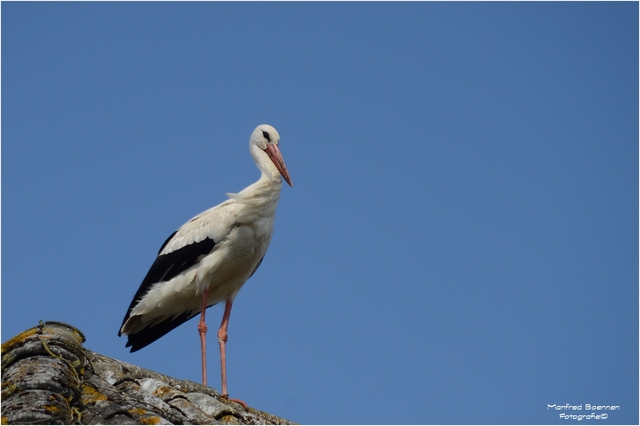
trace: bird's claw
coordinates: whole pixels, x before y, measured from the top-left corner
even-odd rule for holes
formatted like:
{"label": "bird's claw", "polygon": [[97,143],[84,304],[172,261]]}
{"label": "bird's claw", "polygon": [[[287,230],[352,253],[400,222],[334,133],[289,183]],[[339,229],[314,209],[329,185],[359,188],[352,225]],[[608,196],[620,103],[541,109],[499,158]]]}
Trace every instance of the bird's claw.
{"label": "bird's claw", "polygon": [[228,401],[237,403],[241,405],[246,409],[244,410],[248,410],[248,406],[244,401],[234,398],[229,398],[229,395],[227,394],[225,395],[221,395],[221,399],[222,398]]}

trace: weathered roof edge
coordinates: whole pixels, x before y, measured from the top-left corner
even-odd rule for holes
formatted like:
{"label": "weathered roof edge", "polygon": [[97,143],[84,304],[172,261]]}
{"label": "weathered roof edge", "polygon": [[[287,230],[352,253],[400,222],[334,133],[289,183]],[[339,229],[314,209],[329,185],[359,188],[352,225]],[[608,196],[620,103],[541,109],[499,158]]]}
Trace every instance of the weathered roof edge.
{"label": "weathered roof edge", "polygon": [[77,328],[64,323],[52,321],[42,322],[38,325],[2,343],[2,399],[1,416],[2,424],[251,424],[295,424],[287,420],[250,408],[246,409],[241,405],[223,398],[216,390],[191,381],[176,379],[96,353],[83,347],[84,335]]}

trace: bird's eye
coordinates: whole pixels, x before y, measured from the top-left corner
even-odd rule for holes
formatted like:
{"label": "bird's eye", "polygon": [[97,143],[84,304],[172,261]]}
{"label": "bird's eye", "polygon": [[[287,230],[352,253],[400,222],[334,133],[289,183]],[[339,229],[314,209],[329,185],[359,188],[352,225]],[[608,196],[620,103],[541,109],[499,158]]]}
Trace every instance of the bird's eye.
{"label": "bird's eye", "polygon": [[265,138],[269,141],[271,141],[269,133],[265,131],[262,132],[262,133]]}

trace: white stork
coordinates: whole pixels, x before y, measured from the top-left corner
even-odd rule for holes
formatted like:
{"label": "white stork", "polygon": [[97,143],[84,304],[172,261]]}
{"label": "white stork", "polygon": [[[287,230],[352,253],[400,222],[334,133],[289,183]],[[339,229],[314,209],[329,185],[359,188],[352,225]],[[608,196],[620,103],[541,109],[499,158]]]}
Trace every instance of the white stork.
{"label": "white stork", "polygon": [[133,352],[143,348],[198,314],[201,318],[198,324],[202,353],[202,381],[206,386],[206,332],[205,313],[206,309],[222,301],[226,302],[222,322],[218,332],[220,351],[222,386],[222,397],[228,397],[226,374],[226,347],[228,322],[234,299],[245,282],[255,273],[267,251],[273,231],[276,206],[278,201],[282,184],[281,177],[292,187],[291,179],[278,146],[280,137],[276,129],[269,125],[262,124],[254,130],[250,139],[250,152],[261,174],[259,180],[238,193],[228,193],[228,200],[196,216],[173,233],[162,245],[156,259],[141,284],[130,305],[118,334],[128,335],[127,347]]}

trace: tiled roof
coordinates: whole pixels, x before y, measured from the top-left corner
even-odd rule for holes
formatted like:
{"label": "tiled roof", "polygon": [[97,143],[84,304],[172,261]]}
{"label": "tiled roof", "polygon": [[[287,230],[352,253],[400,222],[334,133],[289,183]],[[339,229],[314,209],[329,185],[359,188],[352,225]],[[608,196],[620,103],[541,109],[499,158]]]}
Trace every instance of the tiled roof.
{"label": "tiled roof", "polygon": [[16,336],[2,344],[2,424],[251,424],[295,424],[289,421],[224,399],[216,390],[191,381],[179,380],[98,354],[83,347],[84,335],[72,325],[51,321],[43,323]]}

